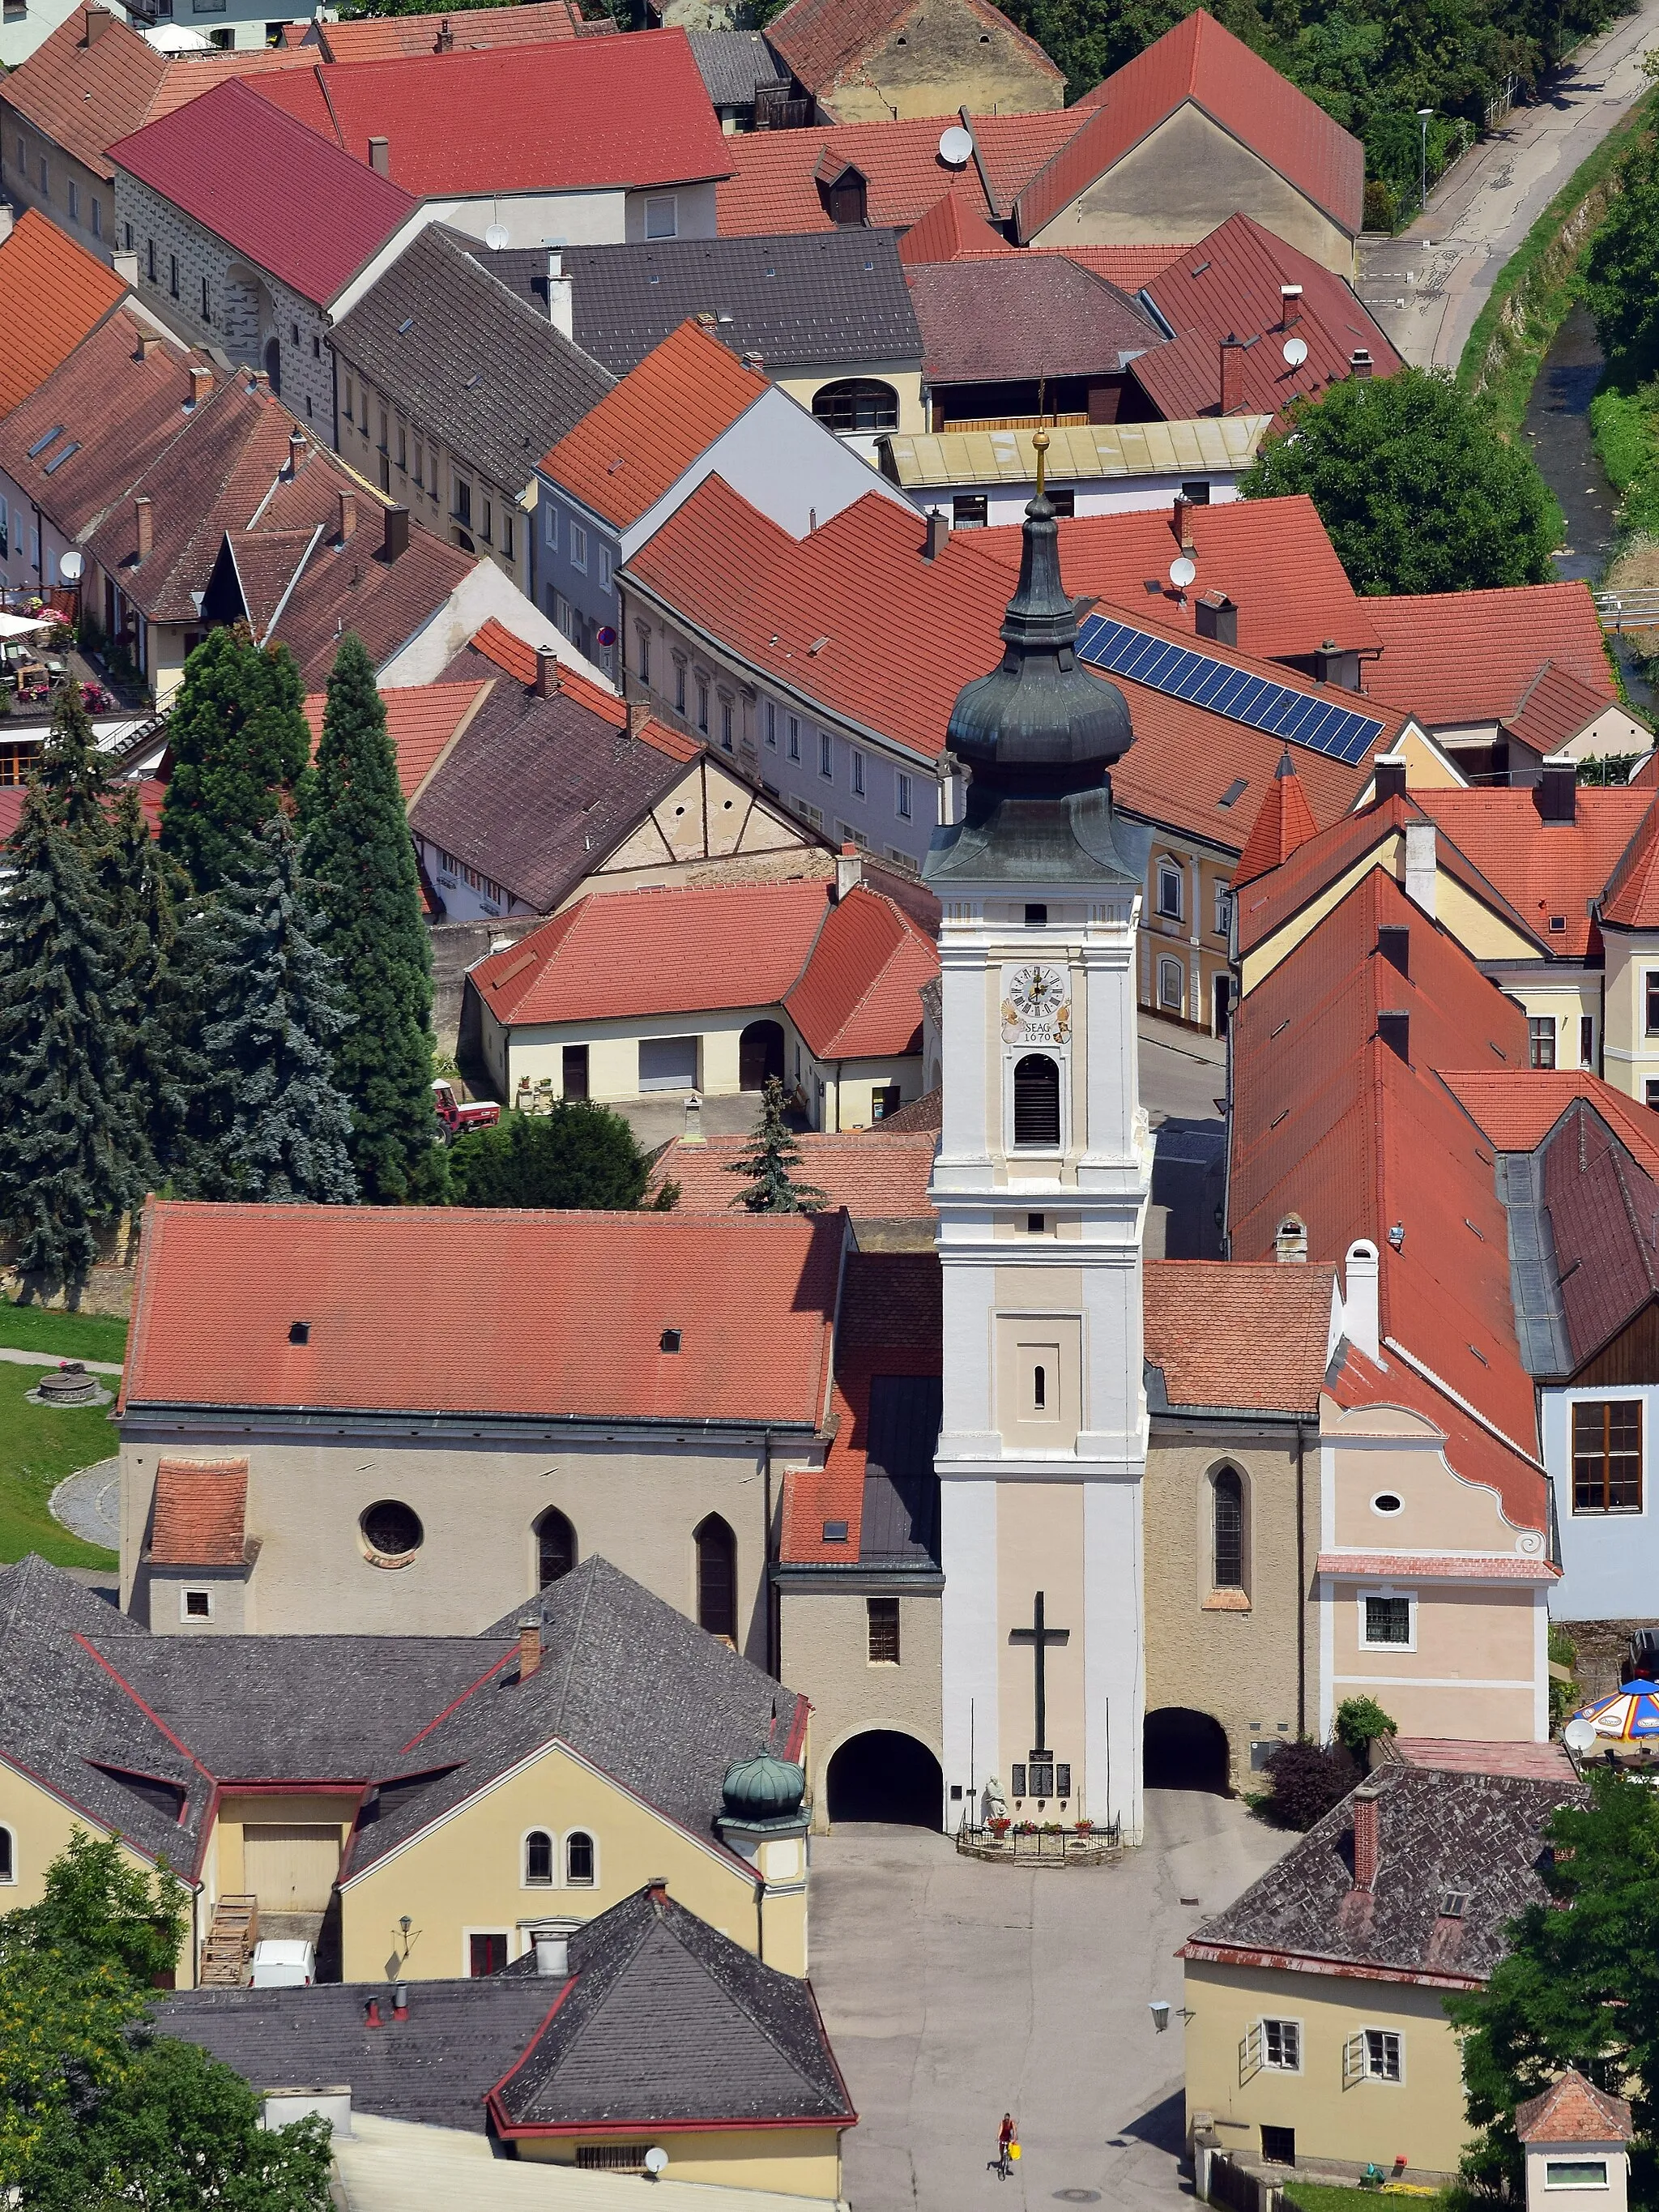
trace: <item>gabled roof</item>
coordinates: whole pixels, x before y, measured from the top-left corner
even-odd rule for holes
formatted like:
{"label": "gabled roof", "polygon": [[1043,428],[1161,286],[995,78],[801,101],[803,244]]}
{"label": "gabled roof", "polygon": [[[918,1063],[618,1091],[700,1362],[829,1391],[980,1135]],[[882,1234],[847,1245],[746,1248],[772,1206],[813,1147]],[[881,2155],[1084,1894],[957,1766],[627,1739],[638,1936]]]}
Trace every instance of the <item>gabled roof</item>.
{"label": "gabled roof", "polygon": [[1184,18],[1077,103],[1091,118],[1085,128],[1021,194],[1016,211],[1020,238],[1028,239],[1189,100],[1286,179],[1352,237],[1363,226],[1364,148],[1312,100],[1201,8]]}
{"label": "gabled roof", "polygon": [[644,357],[539,464],[544,475],[612,525],[623,529],[643,516],[700,456],[770,388],[765,379],[742,366],[723,345],[688,320]]}
{"label": "gabled roof", "polygon": [[[1261,1966],[1290,1960],[1311,1971],[1347,1969],[1379,1980],[1425,1981],[1453,1988],[1484,1982],[1505,1953],[1505,1927],[1526,1909],[1548,1901],[1539,1872],[1549,1819],[1559,1807],[1584,1802],[1584,1786],[1569,1775],[1554,1780],[1388,1764],[1361,1785],[1376,1798],[1380,1849],[1376,1873],[1370,1891],[1356,1889],[1352,1872],[1353,1796],[1339,1804],[1224,1911],[1201,1922],[1182,1950],[1185,1957]],[[1462,1899],[1462,1912],[1448,1916],[1443,1907],[1451,1892]]]}
{"label": "gabled roof", "polygon": [[1588,1070],[1441,1069],[1440,1078],[1499,1152],[1533,1153],[1576,1099],[1587,1101],[1650,1176],[1659,1182],[1659,1117]]}
{"label": "gabled roof", "polygon": [[1535,2143],[1622,2143],[1630,2140],[1635,2130],[1630,2104],[1598,2088],[1571,2066],[1543,2093],[1516,2106],[1514,2117],[1516,2136],[1528,2148]]}
{"label": "gabled roof", "polygon": [[1557,751],[1587,728],[1609,704],[1602,692],[1551,660],[1546,663],[1526,689],[1516,710],[1504,719],[1505,732],[1545,757]]}
{"label": "gabled roof", "polygon": [[[1600,911],[1601,924],[1629,930],[1643,930],[1659,927],[1659,801],[1647,811],[1608,880]],[[1646,793],[1650,787],[1635,779],[1634,787]],[[1575,793],[1576,803],[1583,794]]]}
{"label": "gabled roof", "polygon": [[[794,1140],[803,1154],[798,1178],[823,1191],[830,1206],[844,1207],[854,1222],[933,1218],[927,1188],[937,1142],[932,1131],[890,1133],[890,1122],[885,1121],[867,1131],[798,1133]],[[680,1190],[676,1209],[684,1213],[728,1212],[743,1186],[732,1165],[751,1148],[747,1138],[713,1138],[690,1146],[676,1137],[659,1157],[653,1169],[653,1189],[672,1181]]]}
{"label": "gabled roof", "polygon": [[1549,661],[1567,672],[1610,706],[1618,702],[1600,623],[1588,584],[1571,581],[1540,586],[1367,599],[1366,611],[1383,641],[1383,654],[1366,669],[1365,687],[1370,697],[1412,712],[1430,729],[1501,722],[1520,711],[1528,689]]}
{"label": "gabled roof", "polygon": [[125,298],[126,287],[110,268],[76,245],[63,230],[36,210],[26,209],[0,246],[0,328],[8,335],[0,353],[0,416],[5,416],[37,388]]}
{"label": "gabled roof", "polygon": [[1587,1099],[1575,1099],[1541,1146],[1541,1195],[1549,1214],[1559,1290],[1574,1369],[1582,1368],[1659,1296],[1659,1183],[1633,1156]]}
{"label": "gabled roof", "polygon": [[[1311,661],[1328,641],[1346,651],[1374,652],[1379,641],[1370,613],[1374,602],[1355,594],[1310,498],[1298,495],[1267,501],[1233,500],[1186,507],[1183,532],[1176,534],[1170,506],[1061,520],[1060,548],[1067,587],[1133,611],[1137,626],[1154,625],[1195,640],[1200,596],[1219,590],[1237,607],[1238,649],[1260,659]],[[984,550],[1017,574],[1021,540],[1018,526],[1007,526],[977,534]],[[1190,544],[1198,578],[1184,592],[1169,582],[1169,567],[1182,549],[1182,536]]]}
{"label": "gabled roof", "polygon": [[1583,787],[1575,793],[1575,819],[1571,824],[1541,820],[1536,788],[1483,787],[1474,790],[1422,789],[1411,793],[1413,801],[1557,957],[1582,959],[1595,947],[1592,910],[1654,805],[1651,793],[1623,787]]}
{"label": "gabled roof", "polygon": [[[790,4],[770,20],[766,29],[769,40],[805,88],[832,106],[836,86],[890,40],[915,10],[915,0],[790,0]],[[966,12],[1023,49],[1030,63],[1051,78],[1058,92],[1064,88],[1064,73],[1036,43],[988,0],[957,0]]]}
{"label": "gabled roof", "polygon": [[1287,745],[1261,803],[1233,873],[1232,884],[1235,894],[1246,884],[1282,865],[1297,848],[1317,835],[1317,829]]}
{"label": "gabled roof", "polygon": [[[1298,394],[1316,392],[1351,374],[1352,354],[1367,349],[1377,376],[1395,374],[1401,357],[1344,280],[1241,211],[1177,255],[1146,283],[1146,294],[1176,335],[1173,342],[1133,365],[1134,378],[1161,413],[1174,419],[1220,410],[1220,343],[1232,336],[1247,349],[1235,356],[1239,407],[1277,415]],[[1306,359],[1294,368],[1285,360],[1284,347],[1294,337],[1307,347]],[[1287,309],[1279,288],[1285,283],[1302,286],[1301,299]]]}
{"label": "gabled roof", "polygon": [[895,902],[861,884],[841,898],[823,921],[799,978],[784,997],[784,1007],[814,1054],[823,1060],[910,1055],[921,1052],[921,988],[939,973],[939,955],[933,940]]}
{"label": "gabled roof", "polygon": [[272,100],[330,137],[358,165],[368,166],[371,137],[387,139],[391,177],[416,197],[657,187],[726,178],[732,164],[684,33],[673,28],[619,38],[590,38],[375,61],[318,64],[307,74],[267,81]]}
{"label": "gabled roof", "polygon": [[899,259],[908,268],[951,262],[969,256],[1011,256],[1018,250],[952,190],[945,189],[922,216],[904,233],[898,245]]}
{"label": "gabled roof", "polygon": [[[920,364],[922,342],[892,237],[883,231],[850,230],[827,234],[678,240],[629,246],[579,246],[562,250],[562,273],[571,279],[575,342],[616,376],[625,375],[687,319],[712,314],[717,339],[736,357],[757,354],[769,375],[797,367]],[[489,258],[488,267],[546,315],[548,255],[544,251],[508,249]]]}
{"label": "gabled roof", "polygon": [[970,117],[969,122],[979,158],[955,169],[943,161],[938,151],[941,133],[961,119],[956,116],[740,134],[726,141],[732,173],[717,189],[717,221],[720,235],[835,230],[820,196],[817,184],[853,167],[866,180],[866,218],[872,227],[905,229],[922,217],[947,192],[975,216],[1005,217],[1023,185],[1081,127],[1077,110],[1058,110],[1029,114]]}
{"label": "gabled roof", "polygon": [[[406,805],[411,806],[452,741],[466,726],[490,691],[489,678],[475,680],[445,680],[431,684],[391,689],[381,694],[388,734],[395,752],[399,785]],[[321,739],[326,702],[325,692],[313,692],[306,697],[304,707],[314,747]]]}
{"label": "gabled roof", "polygon": [[[244,49],[165,56],[117,13],[94,3],[74,9],[18,68],[0,80],[0,105],[15,110],[51,141],[106,181],[114,177],[107,150],[112,143],[198,98],[228,79],[305,68],[312,57],[303,49]],[[88,41],[88,21],[95,22],[96,35]]]}
{"label": "gabled roof", "polygon": [[1130,356],[1162,344],[1162,335],[1145,310],[1111,284],[1061,255],[1009,254],[935,263],[908,269],[908,283],[923,344],[923,371],[930,386],[1115,374]]}
{"label": "gabled roof", "polygon": [[[658,1214],[284,1207],[276,1219],[269,1209],[153,1200],[148,1210],[123,1403],[488,1413],[544,1424],[587,1418],[817,1425],[823,1412],[828,1345],[842,1232],[839,1215],[684,1219]],[[664,1353],[659,1338],[668,1326],[684,1329],[681,1352]],[[296,1316],[311,1322],[307,1345],[289,1341]],[[382,1317],[394,1305],[400,1322],[389,1336]]]}
{"label": "gabled roof", "polygon": [[757,88],[763,85],[788,86],[788,74],[772,51],[763,33],[754,30],[688,29],[685,33],[712,104],[715,106],[748,107],[753,106]]}
{"label": "gabled roof", "polygon": [[241,1565],[244,1559],[244,1523],[248,1475],[246,1457],[205,1462],[164,1457],[158,1462],[149,1555],[152,1565]]}
{"label": "gabled roof", "polygon": [[813,2121],[845,2126],[857,2119],[807,1982],[770,1967],[669,1898],[662,1886],[641,1890],[576,1932],[569,1946],[570,1981],[521,2059],[492,2089],[489,2102],[498,2129],[507,2140],[627,2125],[723,2124],[745,2129]]}
{"label": "gabled roof", "polygon": [[1256,1409],[1316,1417],[1324,1376],[1336,1270],[1330,1265],[1280,1263],[1275,1261],[1213,1262],[1148,1260],[1144,1269],[1145,1358],[1161,1377],[1163,1402],[1153,1408]]}
{"label": "gabled roof", "polygon": [[238,81],[234,80],[111,147],[110,161],[140,179],[255,264],[312,301],[325,308],[416,211],[417,202],[398,185],[349,157]]}
{"label": "gabled roof", "polygon": [[433,224],[422,230],[337,324],[329,342],[346,363],[357,368],[448,447],[459,460],[514,494],[533,479],[538,458],[578,423],[613,386],[611,375],[472,255],[459,235]]}
{"label": "gabled roof", "polygon": [[316,20],[315,36],[325,62],[353,63],[422,56],[440,52],[440,33],[447,31],[452,52],[531,45],[615,31],[615,19],[605,14],[590,24],[584,21],[575,0],[528,0],[528,4],[500,5],[462,10],[369,17],[351,21]]}

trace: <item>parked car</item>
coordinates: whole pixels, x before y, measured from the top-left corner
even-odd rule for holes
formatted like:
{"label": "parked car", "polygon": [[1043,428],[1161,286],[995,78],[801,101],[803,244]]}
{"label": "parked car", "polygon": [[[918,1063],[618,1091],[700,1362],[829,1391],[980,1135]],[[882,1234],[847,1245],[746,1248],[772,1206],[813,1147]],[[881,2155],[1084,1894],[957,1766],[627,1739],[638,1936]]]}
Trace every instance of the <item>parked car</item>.
{"label": "parked car", "polygon": [[466,1131],[494,1126],[499,1121],[501,1109],[497,1103],[484,1101],[462,1103],[457,1098],[452,1084],[440,1078],[433,1082],[434,1109],[447,1141]]}
{"label": "parked car", "polygon": [[255,1988],[285,1988],[313,1985],[315,1979],[315,1952],[313,1944],[306,1941],[270,1939],[258,1941],[252,1952],[251,1985]]}

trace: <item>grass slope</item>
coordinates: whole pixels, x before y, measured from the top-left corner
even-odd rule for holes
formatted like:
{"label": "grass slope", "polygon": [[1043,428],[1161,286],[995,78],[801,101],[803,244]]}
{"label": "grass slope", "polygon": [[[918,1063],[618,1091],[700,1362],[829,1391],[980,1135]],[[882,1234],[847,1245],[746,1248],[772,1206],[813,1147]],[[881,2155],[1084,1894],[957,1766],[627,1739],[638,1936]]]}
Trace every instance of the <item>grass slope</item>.
{"label": "grass slope", "polygon": [[1285,2182],[1285,2206],[1297,2208],[1297,2212],[1359,2212],[1387,2197],[1404,2212],[1440,2212],[1446,2201],[1445,2192],[1411,2188],[1362,2191],[1357,2187],[1314,2183],[1294,2177]]}
{"label": "grass slope", "polygon": [[0,1346],[46,1353],[63,1359],[94,1359],[118,1364],[125,1361],[128,1325],[123,1319],[61,1312],[39,1307],[0,1303]]}
{"label": "grass slope", "polygon": [[51,1517],[47,1502],[56,1484],[77,1469],[113,1455],[118,1445],[116,1432],[108,1419],[109,1407],[54,1409],[28,1403],[27,1395],[38,1382],[41,1370],[0,1363],[0,1562],[15,1562],[33,1550],[56,1565],[112,1567],[118,1564],[116,1553],[76,1540]]}

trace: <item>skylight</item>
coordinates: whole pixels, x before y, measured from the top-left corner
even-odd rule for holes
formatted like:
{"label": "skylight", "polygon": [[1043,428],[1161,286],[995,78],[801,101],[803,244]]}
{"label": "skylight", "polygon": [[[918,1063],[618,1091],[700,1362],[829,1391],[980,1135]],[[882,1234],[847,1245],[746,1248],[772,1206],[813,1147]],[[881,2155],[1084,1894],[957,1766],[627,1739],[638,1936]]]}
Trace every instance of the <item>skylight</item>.
{"label": "skylight", "polygon": [[27,457],[33,459],[40,454],[63,434],[66,426],[60,423],[52,428],[27,449]]}
{"label": "skylight", "polygon": [[66,461],[81,449],[81,441],[72,441],[45,465],[43,473],[50,477]]}

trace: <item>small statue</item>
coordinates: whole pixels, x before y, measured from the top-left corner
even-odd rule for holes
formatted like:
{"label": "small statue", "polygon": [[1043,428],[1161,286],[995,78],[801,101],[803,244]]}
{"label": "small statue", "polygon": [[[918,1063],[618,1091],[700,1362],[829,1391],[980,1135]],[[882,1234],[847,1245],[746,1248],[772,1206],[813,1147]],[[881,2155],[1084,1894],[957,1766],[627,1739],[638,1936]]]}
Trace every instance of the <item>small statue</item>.
{"label": "small statue", "polygon": [[982,1824],[988,1825],[993,1820],[1006,1819],[1008,1814],[1007,1802],[1001,1784],[995,1776],[988,1778],[982,1795]]}

